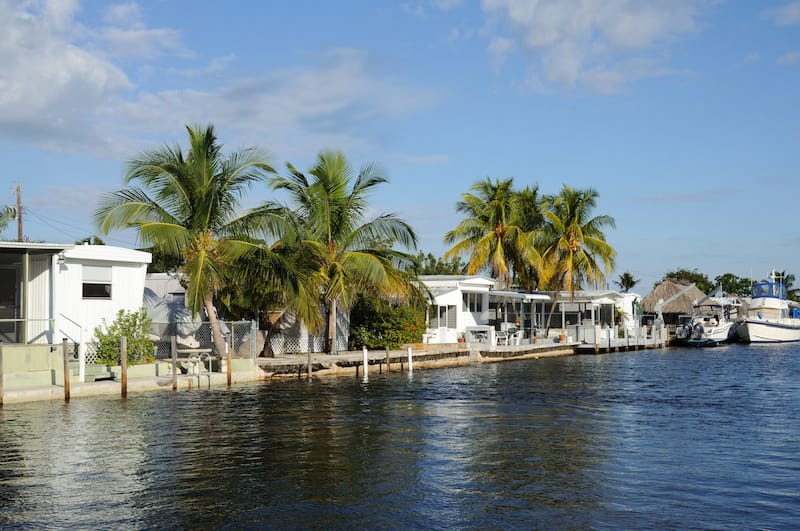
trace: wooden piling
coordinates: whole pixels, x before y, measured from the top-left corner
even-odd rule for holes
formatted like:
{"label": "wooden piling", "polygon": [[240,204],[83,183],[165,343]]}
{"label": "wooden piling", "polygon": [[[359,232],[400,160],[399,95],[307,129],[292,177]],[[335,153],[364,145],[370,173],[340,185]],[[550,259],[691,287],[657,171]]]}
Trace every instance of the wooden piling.
{"label": "wooden piling", "polygon": [[385,361],[387,368],[387,374],[391,369],[390,352],[388,348],[386,348],[385,351]]}
{"label": "wooden piling", "polygon": [[63,337],[62,344],[63,359],[64,395],[65,400],[67,403],[70,399],[70,379],[69,360],[69,356],[67,339]]}
{"label": "wooden piling", "polygon": [[171,352],[172,374],[172,387],[174,391],[177,390],[177,347],[176,338],[173,334],[171,337]]}
{"label": "wooden piling", "polygon": [[123,335],[120,339],[121,370],[121,398],[127,398],[127,363],[128,365],[127,356],[127,337]]}
{"label": "wooden piling", "polygon": [[[227,379],[227,386],[230,388],[232,384],[232,356],[231,352],[233,349],[233,333],[231,333],[229,337],[229,341],[226,341],[226,357]],[[211,362],[209,359],[209,365]],[[209,369],[210,372],[210,366]]]}
{"label": "wooden piling", "polygon": [[3,381],[4,377],[3,372],[3,343],[4,342],[0,341],[0,407],[4,406],[3,405]]}

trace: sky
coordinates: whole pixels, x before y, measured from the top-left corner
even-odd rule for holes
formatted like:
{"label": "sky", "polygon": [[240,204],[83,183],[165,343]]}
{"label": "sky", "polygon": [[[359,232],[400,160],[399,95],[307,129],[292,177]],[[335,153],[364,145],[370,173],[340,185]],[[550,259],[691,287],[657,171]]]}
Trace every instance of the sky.
{"label": "sky", "polygon": [[[267,151],[274,166],[284,173],[287,160],[301,170],[309,169],[320,150],[341,149],[355,166],[377,163],[388,179],[370,198],[371,215],[392,211],[415,227],[420,250],[440,256],[448,249],[442,237],[459,223],[455,203],[479,180],[513,178],[515,188],[537,185],[544,194],[557,194],[563,186],[595,189],[599,195],[595,214],[613,216],[617,225],[605,231],[618,256],[608,284],[626,271],[641,281],[634,290],[645,294],[666,272],[684,268],[714,277],[726,273],[760,280],[773,268],[800,273],[800,1],[646,0],[366,0],[266,2],[162,0],[122,3],[69,0],[0,0],[0,204],[15,205],[17,185],[21,187],[24,234],[33,241],[68,243],[98,233],[92,218],[100,194],[122,189],[126,163],[141,152],[186,142],[185,124],[213,124],[226,153],[254,145]],[[244,198],[247,208],[275,197],[267,185],[259,184]],[[135,233],[119,232],[101,236],[107,244],[136,247]],[[1,235],[7,239],[17,238],[14,222]]]}

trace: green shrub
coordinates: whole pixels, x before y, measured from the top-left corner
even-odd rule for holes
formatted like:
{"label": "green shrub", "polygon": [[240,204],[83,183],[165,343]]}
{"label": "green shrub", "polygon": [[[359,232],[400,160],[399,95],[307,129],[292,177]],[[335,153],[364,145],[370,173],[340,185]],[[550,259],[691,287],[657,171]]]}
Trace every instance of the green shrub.
{"label": "green shrub", "polygon": [[143,308],[136,312],[127,312],[123,310],[119,311],[114,322],[109,326],[103,318],[101,326],[97,326],[94,331],[97,342],[97,350],[98,362],[107,365],[121,365],[120,340],[124,335],[127,339],[127,361],[131,365],[151,362],[155,360],[153,343],[149,338],[152,320],[148,316]]}
{"label": "green shrub", "polygon": [[370,349],[386,348],[395,350],[405,344],[420,343],[425,324],[425,318],[424,311],[416,308],[385,303],[373,298],[361,297],[357,302],[351,312],[351,325],[349,341],[351,350],[363,347]]}

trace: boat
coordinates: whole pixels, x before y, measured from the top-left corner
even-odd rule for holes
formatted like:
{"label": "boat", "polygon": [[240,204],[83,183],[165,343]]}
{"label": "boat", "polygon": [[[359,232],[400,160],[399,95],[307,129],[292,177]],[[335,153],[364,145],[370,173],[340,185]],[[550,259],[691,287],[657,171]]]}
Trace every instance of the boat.
{"label": "boat", "polygon": [[738,337],[737,330],[738,310],[742,303],[737,298],[709,297],[693,305],[691,315],[685,317],[676,329],[674,342],[679,345],[696,346],[715,346],[721,343],[734,342]]}
{"label": "boat", "polygon": [[738,323],[737,330],[741,341],[751,343],[767,343],[800,341],[800,309],[797,304],[788,300],[786,288],[773,272],[771,281],[755,283],[751,288],[751,298],[746,317]]}

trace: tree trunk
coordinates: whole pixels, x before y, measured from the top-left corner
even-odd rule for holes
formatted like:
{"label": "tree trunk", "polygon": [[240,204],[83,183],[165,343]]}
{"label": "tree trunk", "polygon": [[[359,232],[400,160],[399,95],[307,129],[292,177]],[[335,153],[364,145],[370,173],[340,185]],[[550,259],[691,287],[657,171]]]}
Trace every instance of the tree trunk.
{"label": "tree trunk", "polygon": [[[560,290],[554,292],[553,304],[552,302],[550,313],[549,311],[547,319],[545,326],[545,337],[547,337],[550,329],[551,320],[557,306]],[[563,322],[562,325],[563,328]]]}
{"label": "tree trunk", "polygon": [[213,303],[213,299],[210,295],[206,295],[203,300],[204,307],[206,311],[212,334],[212,341],[219,356],[225,356],[225,339],[222,334]]}
{"label": "tree trunk", "polygon": [[334,355],[337,351],[337,331],[336,322],[337,306],[336,299],[334,299],[329,302],[329,308],[327,328],[327,336],[326,341],[328,344],[327,352]]}

